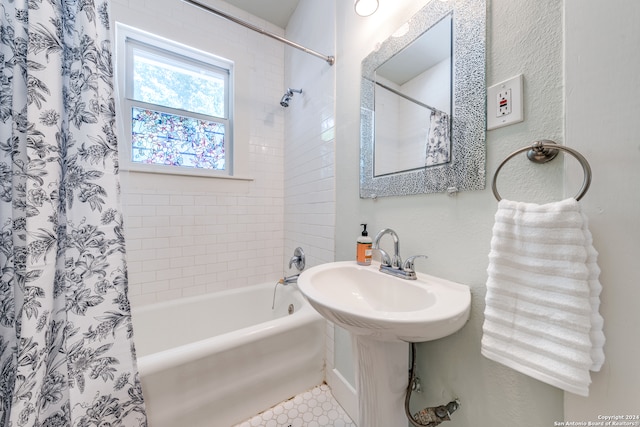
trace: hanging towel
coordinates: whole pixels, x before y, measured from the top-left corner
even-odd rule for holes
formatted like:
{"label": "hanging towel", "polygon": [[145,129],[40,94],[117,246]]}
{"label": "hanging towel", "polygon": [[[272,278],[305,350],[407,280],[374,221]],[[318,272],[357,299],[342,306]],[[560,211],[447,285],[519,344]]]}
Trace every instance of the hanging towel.
{"label": "hanging towel", "polygon": [[603,320],[599,313],[601,287],[597,262],[597,252],[593,247],[586,216],[582,213],[580,204],[572,198],[544,205],[500,200],[495,218],[489,260],[485,314],[481,351],[484,356],[541,381],[582,396],[588,396],[591,370],[598,371],[604,362],[604,347]]}
{"label": "hanging towel", "polygon": [[593,363],[590,370],[596,372],[600,370],[604,362],[605,358],[603,348],[605,341],[603,330],[603,325],[604,321],[599,312],[600,302],[600,294],[603,289],[599,280],[600,269],[597,263],[597,259],[598,253],[593,246],[593,241],[592,236],[588,228],[588,219],[583,212],[583,229],[585,233],[585,241],[587,249],[587,265],[589,274],[588,279],[590,290],[591,318],[591,329],[590,334],[592,345],[592,349],[591,354]]}

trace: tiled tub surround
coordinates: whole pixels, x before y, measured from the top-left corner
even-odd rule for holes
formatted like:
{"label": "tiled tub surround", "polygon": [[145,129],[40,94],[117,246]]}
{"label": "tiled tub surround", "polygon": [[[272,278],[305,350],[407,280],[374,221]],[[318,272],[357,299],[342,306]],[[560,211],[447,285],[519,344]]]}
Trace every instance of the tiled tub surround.
{"label": "tiled tub surround", "polygon": [[[275,280],[283,275],[284,259],[284,110],[278,102],[284,90],[284,44],[177,0],[114,0],[111,5],[111,16],[115,21],[234,62],[234,126],[233,139],[234,177],[248,179],[222,179],[120,171],[131,303],[133,307]],[[208,4],[277,34],[284,35],[284,30],[219,0],[210,0]],[[119,119],[124,120],[128,114],[119,111]],[[294,246],[310,247],[298,241]],[[119,143],[125,143],[126,139],[122,133]]]}
{"label": "tiled tub surround", "polygon": [[[322,382],[324,378],[324,341],[325,321],[305,300],[294,285],[277,287],[275,309],[271,309],[274,282],[150,305],[132,310],[138,356],[138,365],[150,424],[154,427],[174,427],[180,425],[192,427],[212,427],[211,420],[215,420],[215,426],[228,426],[241,421]],[[293,314],[288,314],[290,305],[293,305]]]}
{"label": "tiled tub surround", "polygon": [[[235,136],[245,153],[241,153],[248,162],[245,171],[254,181],[242,181],[121,172],[131,305],[135,307],[270,281],[295,272],[285,270],[294,247],[301,246],[305,250],[308,266],[334,261],[335,197],[334,134],[335,68],[309,55],[190,6],[179,0],[113,0],[110,13],[114,20],[235,61],[237,72],[236,87],[243,91],[236,103],[236,118],[243,122]],[[219,0],[208,0],[207,4],[275,33],[322,51],[335,51],[334,27],[335,4],[325,2],[301,1],[286,31]],[[288,86],[304,89],[288,109],[283,108],[277,103]],[[327,328],[327,364],[333,364],[333,326]],[[324,341],[325,333],[317,339]]]}
{"label": "tiled tub surround", "polygon": [[205,178],[175,176],[171,177],[123,172],[125,227],[132,307],[137,307],[151,303],[216,292],[277,279],[283,275],[282,222],[283,207],[282,198],[265,190],[263,196],[252,195],[252,183],[243,181],[224,182],[224,184],[238,189],[239,194],[229,193],[215,193],[220,184]]}
{"label": "tiled tub surround", "polygon": [[320,426],[343,427],[357,427],[334,398],[329,388],[325,383],[281,403],[233,427],[316,427]]}

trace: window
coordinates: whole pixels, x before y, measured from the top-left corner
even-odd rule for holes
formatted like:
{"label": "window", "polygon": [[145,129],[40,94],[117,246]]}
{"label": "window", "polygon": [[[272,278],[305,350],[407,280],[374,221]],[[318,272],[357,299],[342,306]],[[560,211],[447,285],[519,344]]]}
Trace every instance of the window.
{"label": "window", "polygon": [[231,93],[232,67],[231,62],[122,26],[118,26],[118,60],[124,61],[124,65],[118,67],[122,81],[119,87],[123,98],[123,111],[121,115],[125,124],[125,144],[121,144],[121,161],[123,169],[191,175],[232,176],[232,143]]}

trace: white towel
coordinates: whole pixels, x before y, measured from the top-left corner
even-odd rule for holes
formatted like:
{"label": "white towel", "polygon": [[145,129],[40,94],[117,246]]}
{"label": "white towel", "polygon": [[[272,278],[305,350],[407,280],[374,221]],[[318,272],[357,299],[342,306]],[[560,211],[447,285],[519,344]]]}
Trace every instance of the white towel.
{"label": "white towel", "polygon": [[485,316],[481,349],[484,356],[541,381],[582,396],[588,396],[590,372],[599,370],[604,361],[604,347],[603,320],[599,313],[601,287],[597,262],[597,253],[593,246],[586,216],[582,213],[580,205],[574,198],[542,205],[501,200],[495,218],[489,259]]}

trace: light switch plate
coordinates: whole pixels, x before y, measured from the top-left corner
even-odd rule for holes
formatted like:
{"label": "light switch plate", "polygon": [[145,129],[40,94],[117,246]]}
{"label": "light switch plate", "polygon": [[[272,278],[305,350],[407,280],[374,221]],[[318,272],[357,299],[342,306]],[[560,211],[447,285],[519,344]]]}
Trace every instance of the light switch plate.
{"label": "light switch plate", "polygon": [[524,121],[523,106],[523,74],[519,75],[490,87],[487,90],[487,130],[490,130]]}

